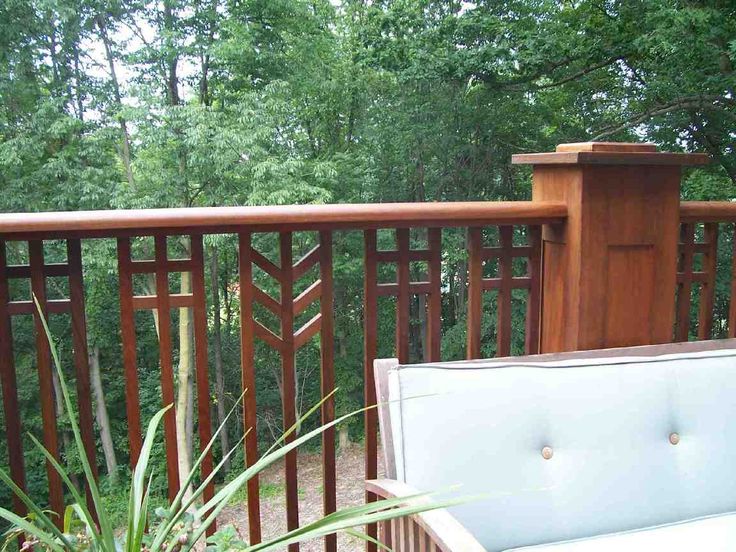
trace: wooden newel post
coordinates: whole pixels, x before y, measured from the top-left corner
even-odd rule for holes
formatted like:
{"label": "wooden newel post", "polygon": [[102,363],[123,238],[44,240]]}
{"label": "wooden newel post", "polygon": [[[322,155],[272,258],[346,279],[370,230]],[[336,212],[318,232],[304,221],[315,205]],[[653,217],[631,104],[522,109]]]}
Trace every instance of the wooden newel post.
{"label": "wooden newel post", "polygon": [[569,209],[566,223],[544,226],[542,236],[542,302],[540,340],[540,352],[553,352],[672,342],[678,244],[680,182],[682,165],[707,163],[706,155],[657,152],[655,146],[648,144],[606,143],[559,144],[555,153],[514,155],[513,164],[533,164],[533,201],[564,201]]}

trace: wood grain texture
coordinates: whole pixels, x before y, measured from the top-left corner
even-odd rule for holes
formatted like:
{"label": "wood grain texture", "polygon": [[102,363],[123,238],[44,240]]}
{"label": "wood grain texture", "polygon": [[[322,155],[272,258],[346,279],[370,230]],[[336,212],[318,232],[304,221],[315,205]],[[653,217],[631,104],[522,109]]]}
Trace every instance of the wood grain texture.
{"label": "wood grain texture", "polygon": [[[197,422],[199,435],[200,451],[208,444],[212,437],[211,407],[208,362],[208,345],[206,293],[205,284],[203,239],[201,235],[191,235],[190,240],[191,246],[193,307],[192,308],[194,331],[196,385],[197,391]],[[201,465],[201,476],[204,481],[213,471],[213,458],[211,449],[205,456]],[[205,502],[214,496],[214,482],[210,482],[205,488],[203,495]],[[216,521],[207,530],[208,535],[213,534],[216,530]]]}
{"label": "wood grain texture", "polygon": [[168,273],[166,269],[167,257],[167,235],[158,235],[154,236],[155,256],[157,268],[155,273],[158,317],[160,378],[161,384],[163,406],[173,405],[166,413],[164,417],[164,436],[166,448],[166,463],[169,501],[173,502],[180,487],[178,461],[177,438],[175,403],[172,339],[171,332],[171,307],[170,303]]}
{"label": "wood grain texture", "polygon": [[528,239],[530,250],[527,260],[527,276],[530,280],[530,285],[527,300],[525,338],[525,354],[534,354],[539,353],[541,292],[541,227],[537,226],[528,226]]}
{"label": "wood grain texture", "polygon": [[[391,539],[395,550],[399,551],[412,552],[419,549],[420,539],[424,533],[425,548],[437,550],[444,552],[485,552],[485,548],[448,512],[442,508],[399,519],[392,522],[395,529]],[[366,481],[366,488],[382,498],[394,498],[407,497],[418,494],[417,490],[404,483],[394,480],[383,479]],[[414,503],[427,502],[432,499],[427,497],[413,501]]]}
{"label": "wood grain texture", "polygon": [[468,228],[467,240],[468,246],[468,283],[467,306],[467,344],[466,359],[479,359],[481,352],[481,332],[483,275],[482,242],[482,229],[478,227]]}
{"label": "wood grain texture", "polygon": [[[295,357],[296,349],[294,337],[293,284],[292,257],[292,245],[293,237],[290,232],[279,233],[280,252],[281,288],[281,310],[280,317],[282,348],[281,353],[282,380],[283,396],[282,404],[284,432],[296,424],[296,376]],[[287,527],[289,531],[299,528],[297,461],[297,451],[293,450],[286,454],[284,460]],[[299,543],[288,545],[289,552],[299,552]],[[296,438],[295,433],[291,432],[285,439],[285,443],[290,443]]]}
{"label": "wood grain texture", "polygon": [[[0,240],[0,382],[2,386],[3,408],[9,469],[12,480],[25,492],[26,486],[21,421],[18,398],[17,382],[14,358],[12,325],[8,305],[10,299],[7,269],[6,245],[4,241]],[[13,510],[17,515],[25,516],[27,510],[24,504],[17,496],[13,495]]]}
{"label": "wood grain texture", "polygon": [[499,228],[500,240],[499,274],[500,284],[497,299],[497,356],[509,356],[511,349],[511,312],[513,271],[512,267],[513,257],[513,226],[502,226]]}
{"label": "wood grain texture", "polygon": [[[321,397],[326,397],[335,390],[334,350],[334,318],[332,244],[332,232],[324,231],[319,234],[319,244],[318,249],[321,287],[320,304],[321,323],[320,340],[321,370]],[[331,427],[322,433],[322,468],[323,490],[323,513],[326,515],[337,510],[335,439],[335,428]],[[323,403],[321,410],[321,423],[324,425],[331,422],[335,419],[335,400],[332,396]],[[326,552],[337,552],[337,534],[325,536],[324,548]]]}
{"label": "wood grain texture", "polygon": [[678,262],[679,267],[677,279],[676,318],[675,335],[675,339],[682,342],[689,340],[690,318],[690,311],[692,296],[693,270],[695,231],[695,225],[692,223],[681,224],[680,233],[679,258]]}
{"label": "wood grain texture", "polygon": [[[73,353],[78,410],[78,421],[85,451],[93,476],[97,481],[98,473],[96,455],[96,439],[94,431],[94,418],[90,377],[85,306],[81,244],[79,240],[67,240],[67,249],[69,292],[72,331]],[[97,513],[91,493],[87,485],[86,492],[86,501],[89,509],[97,522]]]}
{"label": "wood grain texture", "polygon": [[[251,466],[257,462],[259,458],[257,436],[257,402],[256,398],[254,345],[255,327],[253,315],[254,288],[253,284],[251,232],[240,232],[239,237],[239,265],[241,337],[241,366],[242,388],[245,393],[243,401],[243,412],[245,439],[245,458],[246,466]],[[257,474],[247,482],[247,512],[249,523],[249,543],[254,544],[260,543],[262,538],[259,489],[259,479]]]}
{"label": "wood grain texture", "polygon": [[129,238],[119,238],[117,242],[117,249],[119,284],[120,321],[125,391],[126,412],[129,444],[130,450],[130,466],[133,471],[141,453],[142,441],[139,390],[137,363],[136,338],[133,299],[134,294],[132,276],[130,267],[131,259],[131,246]]}
{"label": "wood grain texture", "polygon": [[[377,231],[367,229],[364,233],[364,378],[364,405],[368,407],[376,404],[376,395],[374,382],[373,363],[376,357],[377,345]],[[377,461],[378,447],[377,442],[378,422],[376,410],[372,408],[365,411],[364,416],[365,440],[365,454],[364,458],[366,479],[375,479],[377,475]],[[373,524],[366,526],[366,533],[374,540],[377,536],[377,526]],[[372,502],[376,500],[376,495],[367,489],[365,497],[366,502]],[[377,548],[374,543],[366,542],[366,552],[376,552]]]}
{"label": "wood grain texture", "polygon": [[706,340],[711,338],[713,323],[715,292],[717,271],[718,227],[718,223],[708,223],[704,225],[704,241],[705,247],[702,260],[702,271],[706,276],[705,281],[701,284],[700,293],[700,300],[698,316],[698,334],[697,336],[699,340]]}
{"label": "wood grain texture", "polygon": [[[29,260],[31,276],[31,289],[42,312],[34,311],[35,338],[41,413],[43,429],[43,445],[55,459],[60,460],[60,454],[58,442],[56,414],[54,405],[53,370],[50,347],[41,316],[48,320],[46,284],[43,268],[44,264],[43,241],[29,241]],[[49,491],[49,504],[52,510],[59,515],[53,519],[60,528],[63,523],[64,506],[63,487],[61,478],[51,463],[47,461],[46,468]]]}
{"label": "wood grain texture", "polygon": [[409,229],[396,229],[396,239],[399,261],[396,268],[398,291],[396,306],[396,332],[395,336],[397,356],[400,362],[404,363],[409,362],[409,353],[410,345],[409,341],[410,325],[410,268],[408,259],[408,255],[410,248],[410,234]]}
{"label": "wood grain texture", "polygon": [[[545,226],[543,230],[543,272],[541,350],[545,352],[590,349],[671,341],[674,318],[675,272],[679,215],[680,168],[676,166],[578,165],[567,166],[541,165],[534,168],[533,198],[541,201],[554,200],[567,202],[568,218],[564,224]],[[640,272],[629,270],[636,257],[651,264],[651,272]],[[635,334],[628,320],[645,320]],[[633,288],[649,290],[643,296],[627,293]],[[610,264],[612,254],[617,261]]]}
{"label": "wood grain texture", "polygon": [[428,233],[428,245],[429,253],[428,268],[429,288],[428,293],[426,351],[424,351],[426,361],[434,362],[440,360],[441,354],[441,344],[442,336],[441,332],[442,300],[441,292],[442,286],[442,232],[440,228],[429,228]]}
{"label": "wood grain texture", "polygon": [[519,201],[478,202],[397,203],[269,206],[259,207],[213,207],[31,213],[5,213],[0,216],[0,237],[7,239],[28,239],[30,233],[38,237],[116,237],[160,233],[170,235],[180,234],[242,232],[245,227],[250,231],[327,230],[350,228],[359,229],[426,227],[460,227],[479,223],[488,225],[510,223],[538,224],[564,220],[566,213],[566,206],[559,202],[539,202]]}

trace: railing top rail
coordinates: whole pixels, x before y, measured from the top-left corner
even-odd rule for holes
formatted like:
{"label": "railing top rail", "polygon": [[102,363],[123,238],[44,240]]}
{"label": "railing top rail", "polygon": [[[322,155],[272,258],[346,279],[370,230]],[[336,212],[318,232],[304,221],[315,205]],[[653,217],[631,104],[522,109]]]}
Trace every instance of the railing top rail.
{"label": "railing top rail", "polygon": [[0,213],[0,238],[9,239],[47,238],[76,236],[87,237],[108,237],[132,235],[192,233],[227,233],[246,227],[253,231],[307,230],[334,229],[359,229],[392,227],[416,227],[512,224],[537,224],[563,221],[567,215],[567,208],[563,202],[500,201],[489,202],[398,203],[215,207],[23,213]]}
{"label": "railing top rail", "polygon": [[681,222],[731,222],[736,221],[736,202],[726,201],[688,201],[680,203],[680,214]]}

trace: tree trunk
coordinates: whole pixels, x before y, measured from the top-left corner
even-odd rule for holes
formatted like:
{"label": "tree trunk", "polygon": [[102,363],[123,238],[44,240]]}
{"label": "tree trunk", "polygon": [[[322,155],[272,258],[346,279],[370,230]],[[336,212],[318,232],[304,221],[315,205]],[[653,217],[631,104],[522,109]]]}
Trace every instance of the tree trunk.
{"label": "tree trunk", "polygon": [[108,479],[114,484],[117,480],[117,461],[111,431],[110,423],[101,379],[100,364],[100,353],[99,346],[95,345],[91,349],[89,357],[90,375],[91,385],[96,407],[95,411],[97,423],[99,427],[101,443],[106,464]]}
{"label": "tree trunk", "polygon": [[[179,355],[178,378],[176,409],[177,448],[180,479],[182,483],[191,470],[191,460],[190,449],[191,435],[189,431],[188,417],[190,412],[193,387],[191,375],[193,362],[193,333],[191,309],[187,308],[179,308]],[[191,293],[191,274],[187,272],[181,272],[181,294]],[[187,496],[190,496],[191,488],[187,490]]]}
{"label": "tree trunk", "polygon": [[[225,423],[226,410],[225,405],[225,389],[222,354],[221,313],[218,280],[218,260],[217,249],[214,245],[211,249],[211,278],[212,300],[214,315],[213,330],[214,328],[213,342],[215,377],[215,390],[218,425],[222,427]],[[224,455],[230,450],[227,427],[224,427],[220,433],[220,442],[223,454]],[[230,468],[229,459],[223,466],[224,471],[228,472]]]}
{"label": "tree trunk", "polygon": [[[116,73],[114,54],[112,48],[112,44],[109,38],[103,17],[98,16],[95,20],[99,30],[101,39],[103,43],[108,64],[116,107],[118,111],[122,108],[122,102],[120,88]],[[119,125],[121,130],[121,145],[120,156],[124,166],[128,183],[134,186],[134,177],[132,167],[130,145],[130,137],[128,132],[126,120],[118,114]]]}

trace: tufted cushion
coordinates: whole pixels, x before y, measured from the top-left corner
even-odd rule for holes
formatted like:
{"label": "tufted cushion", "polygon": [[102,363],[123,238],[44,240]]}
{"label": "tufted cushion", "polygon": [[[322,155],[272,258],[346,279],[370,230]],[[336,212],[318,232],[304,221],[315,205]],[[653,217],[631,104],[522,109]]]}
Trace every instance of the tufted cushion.
{"label": "tufted cushion", "polygon": [[[736,510],[736,349],[651,357],[578,360],[519,365],[492,361],[398,366],[388,374],[390,419],[398,479],[422,490],[435,490],[461,483],[461,494],[485,493],[484,499],[455,507],[452,512],[490,552],[642,528]],[[669,441],[673,432],[680,436],[676,446]]]}

